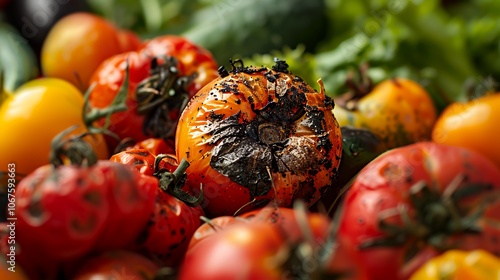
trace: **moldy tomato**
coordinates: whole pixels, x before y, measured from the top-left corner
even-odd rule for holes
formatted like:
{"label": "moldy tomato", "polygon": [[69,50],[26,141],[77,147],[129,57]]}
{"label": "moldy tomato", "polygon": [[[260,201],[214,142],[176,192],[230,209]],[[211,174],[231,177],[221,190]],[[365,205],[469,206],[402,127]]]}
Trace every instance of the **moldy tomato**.
{"label": "moldy tomato", "polygon": [[221,68],[223,76],[213,81],[198,92],[190,101],[180,118],[176,134],[176,150],[178,158],[186,158],[190,164],[187,173],[187,183],[195,192],[202,183],[204,192],[204,207],[208,216],[233,215],[239,208],[251,202],[247,210],[264,205],[274,199],[279,206],[291,206],[293,199],[303,199],[310,205],[317,201],[334,180],[342,151],[342,142],[340,128],[332,112],[333,101],[325,95],[323,86],[319,93],[298,77],[288,72],[288,64],[278,59],[273,69],[237,66],[235,62],[230,73]]}
{"label": "moldy tomato", "polygon": [[486,95],[464,103],[452,103],[442,112],[437,121],[432,132],[432,138],[434,142],[451,145],[459,146],[477,151],[492,160],[500,169],[500,148],[498,148],[500,141],[500,134],[496,131],[497,126],[500,122],[500,93]]}
{"label": "moldy tomato", "polygon": [[[95,108],[105,108],[110,106],[118,93],[118,89],[125,83],[127,64],[130,72],[128,82],[128,95],[125,101],[128,108],[125,112],[116,113],[111,116],[109,130],[115,134],[121,139],[131,139],[135,141],[141,141],[151,137],[158,138],[173,142],[177,121],[181,111],[197,90],[213,79],[217,77],[217,64],[209,52],[184,38],[173,36],[160,36],[144,43],[139,50],[118,54],[107,59],[95,70],[90,82],[93,86],[90,96],[90,105]],[[106,137],[108,145],[113,150],[118,144],[116,139]],[[106,120],[102,120],[99,125],[104,126]]]}
{"label": "moldy tomato", "polygon": [[389,149],[413,143],[418,141],[429,140],[431,135],[432,128],[437,117],[437,112],[433,102],[429,94],[424,88],[414,81],[408,79],[398,78],[386,80],[372,88],[370,83],[363,88],[352,84],[352,82],[348,83],[354,87],[353,91],[335,99],[336,106],[333,111],[338,121],[341,126],[351,126],[368,129],[374,133]]}
{"label": "moldy tomato", "polygon": [[353,184],[346,193],[339,214],[337,240],[347,245],[355,259],[371,279],[407,279],[412,271],[432,256],[453,248],[466,250],[483,249],[500,255],[500,244],[498,240],[500,229],[497,225],[500,218],[500,170],[490,161],[480,154],[463,148],[427,142],[421,142],[386,152],[367,165],[357,176]]}

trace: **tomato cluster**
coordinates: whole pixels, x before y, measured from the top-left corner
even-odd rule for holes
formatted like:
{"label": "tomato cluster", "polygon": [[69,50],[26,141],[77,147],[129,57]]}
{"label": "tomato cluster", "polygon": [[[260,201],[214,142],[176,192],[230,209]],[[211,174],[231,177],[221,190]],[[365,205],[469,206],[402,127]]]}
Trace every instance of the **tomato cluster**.
{"label": "tomato cluster", "polygon": [[[432,279],[430,274],[467,275],[474,279],[496,275],[500,258],[500,156],[494,126],[499,120],[500,94],[492,93],[465,103],[455,102],[440,113],[423,85],[407,78],[392,78],[376,84],[358,85],[347,81],[353,91],[331,98],[320,79],[317,89],[290,71],[287,62],[276,58],[271,66],[245,66],[241,60],[230,60],[231,70],[217,64],[210,51],[181,36],[169,34],[143,40],[131,31],[121,30],[102,17],[86,13],[75,13],[60,20],[50,31],[42,49],[42,76],[12,90],[1,90],[0,127],[9,134],[0,138],[0,166],[15,166],[16,174],[1,173],[1,187],[15,207],[2,216],[15,217],[15,240],[11,220],[0,221],[0,278],[12,277],[8,259],[14,252],[15,276],[21,279],[164,279]],[[443,271],[445,264],[456,268]]]}

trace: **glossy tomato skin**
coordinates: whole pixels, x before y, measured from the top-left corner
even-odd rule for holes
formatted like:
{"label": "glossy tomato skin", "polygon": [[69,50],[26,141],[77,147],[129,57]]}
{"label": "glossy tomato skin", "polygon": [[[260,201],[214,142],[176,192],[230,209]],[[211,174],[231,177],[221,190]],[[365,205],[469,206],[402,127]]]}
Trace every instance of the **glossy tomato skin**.
{"label": "glossy tomato skin", "polygon": [[175,154],[175,152],[174,148],[175,144],[173,143],[167,142],[164,140],[160,138],[148,138],[135,144],[130,148],[132,149],[139,148],[146,149],[151,153],[156,156],[160,154]]}
{"label": "glossy tomato skin", "polygon": [[[109,106],[112,102],[124,80],[127,61],[129,68],[129,79],[128,96],[126,101],[127,111],[116,113],[111,117],[109,130],[116,134],[120,139],[130,138],[137,142],[153,137],[173,142],[176,124],[183,106],[188,99],[195,94],[198,89],[213,79],[217,74],[217,65],[211,56],[209,52],[181,37],[173,36],[158,37],[144,43],[137,51],[124,53],[111,57],[105,61],[97,68],[92,77],[90,83],[95,85],[90,95],[90,103],[93,107],[102,108]],[[153,78],[159,70],[167,78],[163,83],[170,79],[173,83],[168,85],[166,90],[157,83],[161,81],[140,83]],[[148,97],[142,97],[139,93],[145,87],[152,87]],[[108,137],[106,142],[113,150],[118,144],[116,140]],[[169,98],[146,110],[146,106],[166,96]],[[166,92],[174,88],[175,95],[169,96],[172,92]],[[152,94],[151,90],[156,90],[159,94]],[[177,84],[187,83],[179,88]],[[175,72],[169,72],[171,68],[175,68]],[[103,126],[105,121],[98,123]]]}
{"label": "glossy tomato skin", "polygon": [[147,40],[139,47],[140,51],[151,57],[169,55],[175,57],[179,62],[179,70],[181,74],[186,76],[195,75],[193,82],[188,87],[188,92],[191,97],[199,91],[204,86],[219,76],[217,71],[218,65],[211,53],[203,47],[196,44],[181,36],[169,35],[163,35]]}
{"label": "glossy tomato skin", "polygon": [[118,250],[114,251],[108,251],[93,257],[86,259],[78,268],[71,279],[76,280],[109,279],[125,280],[128,279],[153,279],[159,269],[159,266],[151,260],[142,255],[129,251]]}
{"label": "glossy tomato skin", "polygon": [[41,53],[41,64],[43,74],[48,77],[55,77],[67,80],[84,91],[90,86],[89,82],[92,74],[99,65],[106,59],[114,55],[122,52],[122,47],[119,39],[117,35],[118,29],[111,23],[99,16],[85,12],[80,12],[68,15],[58,21],[49,32],[44,42]]}
{"label": "glossy tomato skin", "polygon": [[186,279],[201,279],[205,280],[216,279],[220,280],[225,279],[282,279],[283,273],[279,267],[280,263],[279,254],[285,245],[283,233],[279,228],[270,223],[264,222],[257,223],[242,223],[234,224],[202,241],[187,252],[179,271],[178,279],[182,280]]}
{"label": "glossy tomato skin", "polygon": [[208,216],[232,215],[243,206],[256,199],[246,210],[265,205],[271,200],[275,200],[278,206],[291,206],[292,201],[297,198],[304,199],[309,205],[317,201],[335,178],[342,151],[340,128],[331,111],[333,105],[323,90],[319,93],[298,78],[285,71],[276,71],[266,68],[249,68],[236,68],[227,76],[214,80],[195,95],[182,113],[176,132],[176,152],[178,158],[185,158],[191,164],[187,171],[187,183],[195,192],[202,183],[204,191],[204,208]]}
{"label": "glossy tomato skin", "polygon": [[165,192],[158,188],[157,191],[155,209],[147,225],[136,242],[136,247],[147,255],[150,255],[162,262],[163,266],[176,267],[182,260],[192,236],[201,223],[200,216],[204,215],[202,208],[199,206],[190,206],[173,196]]}
{"label": "glossy tomato skin", "polygon": [[137,239],[148,222],[154,210],[158,186],[158,179],[152,176],[147,176],[142,174],[129,166],[109,161],[99,161],[94,167],[94,169],[100,169],[104,175],[104,179],[107,183],[107,197],[110,209],[104,230],[99,234],[99,238],[97,242],[94,246],[97,251],[101,251],[123,249],[132,247],[133,242]]}
{"label": "glossy tomato skin", "polygon": [[246,219],[234,217],[235,216],[220,216],[209,220],[209,221],[202,224],[197,228],[189,242],[188,249],[189,250],[201,241],[209,237],[219,231],[230,225],[237,223],[244,223],[248,222]]}
{"label": "glossy tomato skin", "polygon": [[375,86],[372,91],[358,100],[355,109],[349,110],[340,106],[336,106],[333,111],[338,121],[341,126],[350,126],[367,129],[373,132],[389,149],[406,145],[420,141],[430,140],[431,132],[437,117],[437,111],[429,94],[424,88],[414,81],[408,79],[398,78],[396,79],[386,80]]}
{"label": "glossy tomato skin", "polygon": [[127,150],[120,152],[111,156],[110,161],[114,162],[118,162],[126,165],[130,165],[144,175],[154,176],[156,171],[165,170],[172,172],[178,167],[178,162],[174,155],[165,154],[165,158],[161,154],[162,158],[160,162],[159,160],[156,167],[157,156],[153,155],[148,149],[138,148],[132,148]]}
{"label": "glossy tomato skin", "polygon": [[[421,142],[389,151],[383,154],[366,166],[357,177],[353,184],[346,194],[338,218],[339,226],[337,238],[346,244],[354,258],[372,279],[407,279],[413,270],[421,265],[431,257],[450,246],[465,250],[482,249],[498,252],[498,245],[495,241],[500,233],[494,226],[485,221],[497,221],[500,217],[500,203],[488,199],[500,188],[500,170],[486,158],[475,152],[461,148],[429,142]],[[446,203],[435,197],[420,201],[417,197],[424,198],[431,193],[435,193],[452,199],[461,215],[469,215],[481,204],[485,206],[485,211],[473,225],[480,227],[481,233],[467,232],[472,225],[455,228],[449,226],[452,220],[457,222],[449,216],[433,213],[432,208],[448,211],[443,208]],[[405,214],[419,227],[408,230],[407,235],[393,236],[382,228],[381,221],[398,230],[406,228],[402,218]],[[429,212],[422,212],[412,197],[416,198]],[[416,256],[412,258],[409,250],[417,249]],[[417,236],[416,232],[420,232],[424,235]],[[416,194],[410,198],[410,192]],[[405,261],[405,256],[409,256],[409,260]],[[475,191],[466,195],[471,189]],[[415,186],[424,187],[420,189]]]}
{"label": "glossy tomato skin", "polygon": [[[70,83],[60,79],[50,78],[41,78],[28,82],[20,87],[1,104],[0,111],[0,126],[6,137],[0,137],[0,164],[5,167],[10,163],[14,163],[16,167],[16,175],[25,176],[32,172],[37,168],[48,163],[51,141],[56,135],[72,126],[77,125],[77,128],[70,135],[76,135],[86,131],[82,116],[84,101],[82,93]],[[91,145],[100,160],[109,158],[107,146],[102,135],[96,134],[85,138]]]}
{"label": "glossy tomato skin", "polygon": [[461,250],[449,250],[441,255],[433,258],[428,261],[411,276],[410,280],[419,280],[460,279],[467,280],[493,279],[499,275],[500,275],[500,258],[484,250],[463,251]]}
{"label": "glossy tomato skin", "polygon": [[437,143],[459,146],[477,151],[490,159],[500,168],[500,149],[496,148],[500,140],[500,134],[496,133],[497,126],[500,121],[500,93],[492,94],[463,103],[453,103],[446,108],[440,115],[432,131],[432,140]]}

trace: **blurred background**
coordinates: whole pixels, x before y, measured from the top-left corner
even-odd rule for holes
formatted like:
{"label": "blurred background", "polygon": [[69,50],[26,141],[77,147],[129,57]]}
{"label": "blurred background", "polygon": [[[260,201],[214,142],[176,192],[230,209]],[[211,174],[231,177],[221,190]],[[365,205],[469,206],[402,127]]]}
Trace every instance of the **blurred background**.
{"label": "blurred background", "polygon": [[272,66],[274,56],[285,59],[293,72],[315,86],[318,78],[323,80],[328,94],[333,96],[344,92],[347,73],[356,69],[363,63],[368,63],[370,76],[374,82],[397,76],[412,78],[418,81],[429,90],[440,109],[453,100],[465,99],[466,94],[479,87],[491,88],[496,87],[495,80],[500,78],[500,0],[454,0],[359,0],[289,0],[285,1],[267,0],[29,0],[0,0],[2,21],[14,27],[22,38],[33,49],[37,60],[45,37],[56,21],[67,14],[79,11],[88,11],[103,16],[121,28],[135,31],[143,40],[162,34],[176,34],[184,36],[210,50],[220,65],[228,65],[229,59],[241,58],[247,64]]}

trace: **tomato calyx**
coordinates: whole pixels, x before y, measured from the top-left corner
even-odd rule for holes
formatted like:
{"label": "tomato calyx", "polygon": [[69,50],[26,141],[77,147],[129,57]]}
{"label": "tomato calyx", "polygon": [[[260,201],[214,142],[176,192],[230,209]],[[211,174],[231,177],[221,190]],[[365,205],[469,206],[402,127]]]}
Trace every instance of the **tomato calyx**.
{"label": "tomato calyx", "polygon": [[[176,128],[176,118],[186,105],[189,99],[188,86],[196,77],[196,73],[188,76],[181,76],[178,67],[178,62],[176,58],[172,56],[168,56],[163,58],[155,57],[151,60],[150,76],[139,83],[136,91],[136,95],[138,103],[137,112],[146,116],[143,125],[143,133],[152,137],[163,138],[165,139],[173,136]],[[170,115],[174,112],[175,116]],[[158,62],[161,59],[163,63]]]}
{"label": "tomato calyx", "polygon": [[49,157],[51,164],[56,168],[68,162],[72,165],[89,167],[97,163],[98,159],[90,143],[82,139],[91,134],[87,132],[67,138],[66,136],[78,127],[75,125],[63,131],[54,137],[51,144],[51,151]]}
{"label": "tomato calyx", "polygon": [[174,196],[188,205],[194,207],[200,205],[202,201],[203,195],[203,189],[200,185],[200,193],[198,197],[193,196],[187,192],[181,189],[186,179],[186,175],[185,172],[189,165],[188,161],[186,159],[182,159],[179,164],[177,168],[172,172],[166,169],[158,169],[159,164],[164,158],[170,156],[165,154],[161,154],[155,157],[155,173],[152,175],[159,179],[159,185],[160,189],[167,193]]}
{"label": "tomato calyx", "polygon": [[[409,194],[412,205],[415,209],[415,216],[411,216],[406,206],[401,205],[395,208],[387,209],[379,214],[379,228],[386,234],[382,237],[368,240],[360,244],[359,249],[367,249],[375,247],[396,246],[403,246],[410,241],[410,245],[405,255],[405,260],[408,261],[427,244],[440,251],[446,251],[456,246],[447,239],[451,236],[458,234],[481,234],[481,229],[476,222],[481,218],[487,206],[491,204],[493,200],[498,199],[498,194],[489,195],[470,209],[461,209],[459,201],[477,196],[494,188],[491,184],[465,184],[458,188],[466,179],[465,175],[459,173],[442,193],[433,189],[433,187],[422,181],[415,184],[410,190]],[[400,220],[403,224],[390,221]]]}
{"label": "tomato calyx", "polygon": [[[110,136],[118,140],[118,136],[107,129],[110,124],[110,118],[112,114],[119,112],[126,111],[128,108],[126,102],[128,92],[129,82],[129,64],[127,59],[125,69],[125,76],[124,81],[119,90],[117,94],[112,102],[108,107],[102,108],[98,108],[90,106],[90,94],[92,93],[94,85],[91,85],[84,95],[84,107],[82,115],[84,123],[88,131],[92,134],[102,133]],[[98,127],[94,126],[94,123],[103,118],[107,118],[104,127]]]}
{"label": "tomato calyx", "polygon": [[[368,69],[369,67],[367,63],[362,63],[356,70],[356,72],[353,71],[349,72],[345,82],[346,85],[349,89],[349,91],[339,96],[334,98],[335,104],[347,110],[352,111],[357,110],[359,100],[363,98],[373,90],[374,86],[372,81],[368,74]],[[356,73],[357,75],[357,81],[356,78]]]}

